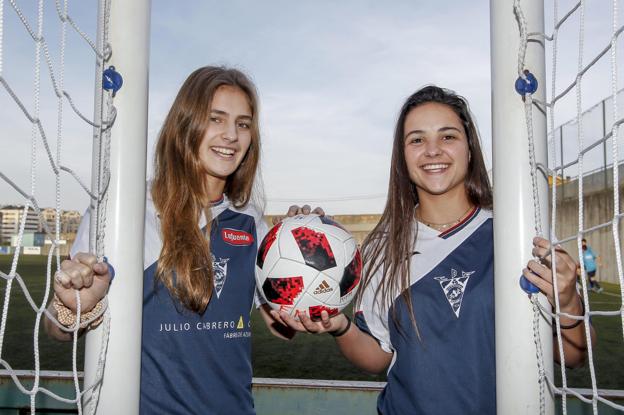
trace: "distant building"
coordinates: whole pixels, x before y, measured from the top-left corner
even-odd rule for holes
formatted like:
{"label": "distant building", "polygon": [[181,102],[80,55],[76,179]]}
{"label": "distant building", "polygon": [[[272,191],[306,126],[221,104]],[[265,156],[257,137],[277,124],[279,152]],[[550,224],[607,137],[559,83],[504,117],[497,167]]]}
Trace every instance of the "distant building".
{"label": "distant building", "polygon": [[[60,227],[59,231],[61,234],[76,233],[81,220],[81,216],[79,212],[73,211],[61,210],[60,215]],[[43,219],[50,231],[54,232],[56,228],[56,209],[52,208],[45,208],[41,210]],[[44,231],[43,224],[40,230]]]}
{"label": "distant building", "polygon": [[[51,239],[54,239],[56,230],[57,213],[55,208],[45,208],[41,209],[41,221],[34,209],[30,208],[26,215],[26,221],[21,243],[21,247],[40,247],[41,254],[47,254],[51,245]],[[15,246],[17,245],[17,238],[21,221],[24,215],[24,206],[5,206],[0,209],[0,244]],[[74,240],[81,220],[81,216],[79,212],[75,211],[61,210],[59,217],[59,236],[61,253],[65,255]],[[51,234],[46,236],[46,227]]]}
{"label": "distant building", "polygon": [[61,233],[66,234],[76,234],[82,218],[81,214],[77,211],[62,211],[61,226]]}
{"label": "distant building", "polygon": [[[7,244],[11,242],[11,238],[19,233],[19,228],[24,212],[24,206],[6,206],[0,209],[2,223],[0,225],[0,244]],[[40,229],[39,219],[36,213],[33,209],[29,209],[26,215],[26,220],[24,232],[32,232],[30,233],[38,232]]]}
{"label": "distant building", "polygon": [[[52,208],[43,208],[45,209],[41,209],[41,213],[43,221],[47,226],[50,231],[51,232],[55,232],[54,231],[56,227],[56,209]],[[44,228],[42,223],[42,228]]]}

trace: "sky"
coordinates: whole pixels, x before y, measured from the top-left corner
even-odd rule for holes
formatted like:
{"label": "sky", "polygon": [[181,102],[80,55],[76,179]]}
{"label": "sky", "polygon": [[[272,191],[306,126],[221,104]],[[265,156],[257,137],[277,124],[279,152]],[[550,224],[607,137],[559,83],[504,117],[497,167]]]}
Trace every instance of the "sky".
{"label": "sky", "polygon": [[[263,148],[262,170],[268,213],[284,213],[291,202],[320,205],[330,213],[379,213],[383,207],[388,180],[391,144],[395,119],[404,99],[421,86],[433,83],[456,89],[472,103],[480,125],[489,126],[489,18],[487,2],[477,1],[469,8],[458,2],[442,11],[435,3],[396,1],[390,6],[376,2],[300,2],[274,1],[257,3],[235,2],[193,2],[187,5],[197,11],[190,15],[180,15],[175,4],[153,3],[150,114],[150,140],[155,137],[167,110],[184,77],[194,69],[205,64],[224,64],[240,68],[251,76],[259,89]],[[459,39],[457,27],[467,18],[480,30],[471,30]],[[180,33],[189,32],[189,27],[199,29],[180,43]],[[362,197],[370,198],[336,202],[330,199]],[[175,56],[164,52],[177,49]],[[465,74],[457,76],[460,65]],[[473,60],[469,67],[461,64]]]}
{"label": "sky", "polygon": [[[405,98],[424,85],[437,84],[454,90],[468,99],[477,122],[488,169],[491,165],[490,66],[489,1],[446,0],[442,8],[439,1],[396,1],[385,3],[362,0],[298,2],[272,0],[260,2],[236,0],[225,2],[190,0],[183,3],[153,0],[152,9],[149,83],[148,178],[151,172],[154,143],[166,113],[186,76],[200,66],[215,64],[233,66],[249,74],[259,90],[262,146],[261,172],[266,200],[266,214],[284,213],[291,204],[321,205],[329,214],[381,213],[384,205],[389,174],[390,152],[395,120]],[[34,193],[41,206],[54,206],[54,180],[41,139],[35,139],[37,156],[30,162],[32,127],[6,92],[0,90],[0,127],[0,171],[29,193]],[[34,109],[35,47],[10,6],[6,4],[0,71],[29,109]],[[92,114],[93,56],[85,42],[70,29],[65,50],[64,86],[85,114]],[[65,102],[63,108],[62,163],[75,170],[85,183],[90,183],[91,128],[78,120]],[[611,11],[601,2],[587,8],[585,55],[587,61],[608,42],[611,26],[603,24]],[[578,61],[577,22],[564,33],[569,41],[560,41],[557,88],[573,81]],[[50,75],[42,65],[40,115],[55,156],[57,105],[51,90]],[[585,109],[610,94],[608,64],[596,75],[589,74],[583,87]],[[59,25],[52,2],[46,2],[44,30],[54,68],[60,66]],[[91,39],[95,37],[95,1],[70,2],[69,14]],[[61,180],[61,207],[83,211],[89,200],[73,179],[64,174]],[[562,99],[556,119],[559,124],[568,120],[576,113],[576,98]],[[0,179],[0,204],[24,202],[22,197]],[[32,3],[23,1],[24,14],[36,30],[36,11]],[[572,2],[562,0],[558,9],[565,10]],[[37,179],[31,184],[31,167]]]}

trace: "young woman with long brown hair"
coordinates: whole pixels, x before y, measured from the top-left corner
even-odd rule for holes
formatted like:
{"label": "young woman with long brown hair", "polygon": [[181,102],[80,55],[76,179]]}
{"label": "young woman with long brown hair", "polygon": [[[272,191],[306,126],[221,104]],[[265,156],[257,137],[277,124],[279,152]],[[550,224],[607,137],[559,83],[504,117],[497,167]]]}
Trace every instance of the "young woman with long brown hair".
{"label": "young woman with long brown hair", "polygon": [[[358,367],[373,373],[388,371],[388,382],[378,401],[378,411],[382,414],[496,414],[494,325],[492,195],[475,125],[465,100],[451,91],[429,85],[410,96],[401,109],[395,130],[387,202],[380,221],[363,243],[364,275],[355,305],[355,325],[343,314],[330,318],[324,312],[320,323],[303,316],[297,322],[285,314],[271,313],[294,329],[315,333],[328,332],[334,336],[343,354]],[[578,316],[582,311],[582,304],[575,288],[575,261],[563,251],[557,250],[557,273],[561,311]],[[523,274],[544,292],[553,303],[552,273],[547,258],[550,253],[548,241],[535,237],[533,255],[545,260],[529,262]],[[573,367],[584,360],[585,344],[583,323],[561,316],[566,362]]]}
{"label": "young woman with long brown hair", "polygon": [[[261,207],[251,202],[260,155],[258,100],[254,84],[238,70],[219,67],[203,67],[193,72],[181,87],[159,134],[155,158],[155,174],[146,200],[140,413],[145,414],[253,414],[250,323],[250,311],[255,302],[272,331],[274,321],[255,296],[255,260],[258,245],[268,230],[263,220]],[[56,297],[49,310],[55,315],[75,312],[74,288],[80,290],[82,310],[88,314],[109,290],[110,276],[106,264],[97,264],[94,256],[83,252],[87,249],[88,233],[84,225],[72,250],[72,261],[64,261],[54,280]],[[67,340],[72,337],[47,321],[48,332],[58,339]],[[89,224],[88,216],[82,223]]]}

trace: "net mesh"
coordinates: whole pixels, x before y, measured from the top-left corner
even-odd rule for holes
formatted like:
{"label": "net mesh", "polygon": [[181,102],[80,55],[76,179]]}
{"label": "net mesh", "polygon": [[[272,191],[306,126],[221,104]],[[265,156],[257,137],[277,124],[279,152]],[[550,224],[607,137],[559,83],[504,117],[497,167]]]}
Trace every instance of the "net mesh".
{"label": "net mesh", "polygon": [[[104,363],[110,320],[107,308],[104,317],[104,333],[96,379],[94,385],[80,385],[77,359],[79,322],[69,329],[62,325],[46,311],[52,291],[52,279],[61,262],[61,220],[64,189],[73,186],[81,189],[89,200],[92,216],[96,218],[91,235],[90,248],[101,259],[105,253],[104,238],[107,187],[110,175],[108,170],[111,127],[115,119],[112,93],[101,89],[102,73],[111,54],[108,38],[110,0],[98,0],[98,18],[87,22],[90,29],[84,31],[73,13],[68,0],[51,2],[39,0],[34,9],[25,9],[14,0],[0,0],[0,83],[5,94],[2,103],[11,115],[3,119],[3,138],[10,138],[11,146],[18,148],[30,138],[28,173],[23,170],[23,163],[11,164],[11,158],[18,157],[17,150],[0,163],[0,182],[5,195],[11,194],[21,200],[18,232],[13,242],[13,252],[10,270],[0,270],[0,277],[4,284],[4,295],[0,328],[0,364],[6,369],[19,390],[30,397],[30,412],[35,414],[37,395],[44,394],[63,402],[76,405],[78,412],[82,414],[85,394],[91,395],[85,409],[89,413],[95,412]],[[40,386],[40,327],[44,314],[61,329],[72,334],[72,367],[75,392],[73,396],[61,396]],[[31,331],[34,354],[34,368],[30,388],[20,375],[24,372],[14,370],[3,354],[11,300],[15,298],[15,282],[36,317]],[[44,286],[42,295],[32,295],[27,280],[16,271],[23,260],[25,229],[33,213],[51,247],[47,255],[46,274],[38,277],[38,284]],[[75,136],[93,146],[91,189],[85,183],[84,162],[77,166],[63,164],[62,155],[76,153]],[[90,92],[95,88],[75,83],[75,89],[69,90],[66,85],[67,73],[80,72],[92,67],[96,61],[96,81],[95,96]],[[67,60],[68,38],[76,40],[81,46],[72,46],[72,51],[82,47],[85,58]],[[50,220],[42,214],[41,201],[49,204],[50,194],[54,202],[54,218]],[[80,299],[76,291],[78,322],[80,321]],[[31,82],[24,68],[33,68]],[[30,132],[25,134],[26,128],[18,128],[20,123],[29,127]],[[48,25],[56,28],[56,33],[46,29]],[[25,56],[32,53],[32,60]]]}
{"label": "net mesh", "polygon": [[[520,77],[526,80],[526,52],[528,47],[540,47],[545,42],[550,79],[540,87],[546,87],[547,102],[540,102],[529,93],[524,96],[535,212],[535,232],[549,239],[553,247],[560,244],[583,259],[582,239],[600,242],[609,263],[603,266],[603,278],[614,283],[619,289],[620,303],[610,309],[601,309],[598,301],[591,301],[584,261],[580,260],[579,290],[585,305],[585,315],[573,316],[560,312],[558,295],[555,295],[554,311],[541,306],[535,294],[531,297],[534,327],[538,327],[541,314],[553,318],[556,343],[562,362],[560,366],[560,382],[545,372],[541,341],[538,330],[534,329],[540,390],[540,413],[545,413],[545,386],[561,397],[561,412],[566,415],[568,395],[572,395],[590,406],[593,413],[598,414],[599,403],[624,412],[624,407],[608,397],[606,391],[599,388],[600,378],[595,362],[595,349],[589,340],[587,350],[591,389],[582,391],[569,385],[569,371],[566,367],[559,319],[561,315],[589,323],[591,317],[619,318],[624,329],[624,310],[621,299],[624,295],[624,283],[622,270],[620,221],[622,217],[620,199],[621,186],[618,172],[622,166],[622,141],[618,139],[618,128],[624,119],[618,107],[618,99],[622,94],[618,86],[618,39],[624,29],[619,23],[619,11],[617,1],[613,0],[610,5],[610,24],[606,25],[603,15],[600,25],[610,29],[602,38],[595,33],[587,37],[586,30],[596,28],[594,17],[587,19],[589,2],[594,9],[604,8],[603,3],[580,1],[568,4],[564,13],[559,12],[560,2],[556,0],[544,12],[552,17],[547,33],[528,33],[521,0],[514,0],[514,11],[520,32],[520,45],[517,70]],[[547,114],[548,166],[536,163],[534,154],[533,113],[535,108]],[[541,174],[548,177],[551,184],[548,203],[550,208],[550,228],[545,236],[542,229],[536,177]],[[586,102],[600,83],[599,77],[608,80],[605,93],[610,95],[598,104],[588,108]],[[576,52],[576,66],[570,56],[560,49],[561,34],[572,37]],[[609,193],[608,204],[591,203],[592,212],[585,212],[589,198],[596,198],[599,193]],[[555,127],[559,119],[571,112],[575,114],[572,120]],[[590,338],[590,325],[585,323],[585,337]],[[556,268],[556,256],[551,251],[552,266]],[[586,45],[592,42],[595,48],[588,51]],[[557,280],[553,279],[554,287],[557,293]],[[623,343],[617,347],[622,351]]]}

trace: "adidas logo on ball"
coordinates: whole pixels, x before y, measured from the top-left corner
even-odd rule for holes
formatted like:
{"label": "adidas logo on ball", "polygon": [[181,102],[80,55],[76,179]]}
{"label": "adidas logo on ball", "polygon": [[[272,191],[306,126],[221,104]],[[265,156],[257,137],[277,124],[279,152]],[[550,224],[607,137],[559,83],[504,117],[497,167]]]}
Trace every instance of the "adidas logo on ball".
{"label": "adidas logo on ball", "polygon": [[324,279],[321,284],[317,287],[313,293],[316,295],[321,294],[328,293],[332,291],[334,291]]}

